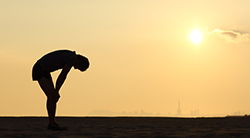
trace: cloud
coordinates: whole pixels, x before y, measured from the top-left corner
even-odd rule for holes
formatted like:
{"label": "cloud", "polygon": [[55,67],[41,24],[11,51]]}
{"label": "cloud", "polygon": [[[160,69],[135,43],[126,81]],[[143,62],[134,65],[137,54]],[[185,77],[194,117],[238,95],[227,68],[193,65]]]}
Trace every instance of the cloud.
{"label": "cloud", "polygon": [[228,42],[239,43],[243,42],[247,42],[250,41],[250,34],[248,33],[242,33],[235,31],[225,30],[215,29],[215,30],[211,32],[206,32],[210,35],[214,35],[219,36],[219,37],[224,39]]}

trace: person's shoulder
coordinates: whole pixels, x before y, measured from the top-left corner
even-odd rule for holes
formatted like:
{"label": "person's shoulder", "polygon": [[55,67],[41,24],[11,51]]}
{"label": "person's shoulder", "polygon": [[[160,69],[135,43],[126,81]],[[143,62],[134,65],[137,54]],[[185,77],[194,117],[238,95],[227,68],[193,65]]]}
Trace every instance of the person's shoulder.
{"label": "person's shoulder", "polygon": [[67,53],[76,54],[75,51],[69,50],[58,50],[58,52],[63,52]]}
{"label": "person's shoulder", "polygon": [[75,51],[71,51],[67,50],[68,51],[64,51],[66,52],[64,56],[65,60],[65,61],[69,66],[73,66],[75,63],[77,59],[77,57]]}

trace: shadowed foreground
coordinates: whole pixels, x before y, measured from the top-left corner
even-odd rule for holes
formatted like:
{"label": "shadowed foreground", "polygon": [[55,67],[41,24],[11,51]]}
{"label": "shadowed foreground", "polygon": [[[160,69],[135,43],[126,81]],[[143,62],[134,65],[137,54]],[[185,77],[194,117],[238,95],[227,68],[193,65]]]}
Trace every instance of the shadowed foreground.
{"label": "shadowed foreground", "polygon": [[0,137],[3,138],[7,137],[12,138],[17,138],[21,137],[30,138],[78,138],[76,137],[83,138],[116,137],[169,137],[173,138],[178,137],[203,137],[207,138],[214,137],[212,138],[244,137],[250,137],[250,117],[236,117],[214,118],[176,118],[154,117],[58,117],[57,120],[61,126],[65,126],[68,127],[68,131],[51,131],[47,130],[47,118],[43,117],[0,117]]}

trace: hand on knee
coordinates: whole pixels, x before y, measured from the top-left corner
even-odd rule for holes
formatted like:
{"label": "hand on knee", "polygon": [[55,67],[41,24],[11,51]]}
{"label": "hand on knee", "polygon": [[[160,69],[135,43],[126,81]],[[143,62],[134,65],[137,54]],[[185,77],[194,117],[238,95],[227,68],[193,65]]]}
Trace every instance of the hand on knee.
{"label": "hand on knee", "polygon": [[55,93],[54,97],[55,99],[56,104],[57,103],[60,97],[60,94],[59,93]]}
{"label": "hand on knee", "polygon": [[49,104],[53,104],[57,103],[56,99],[53,97],[49,97],[48,96],[47,101]]}
{"label": "hand on knee", "polygon": [[53,103],[57,103],[60,97],[60,94],[58,93],[53,93],[52,95],[48,95],[48,101]]}

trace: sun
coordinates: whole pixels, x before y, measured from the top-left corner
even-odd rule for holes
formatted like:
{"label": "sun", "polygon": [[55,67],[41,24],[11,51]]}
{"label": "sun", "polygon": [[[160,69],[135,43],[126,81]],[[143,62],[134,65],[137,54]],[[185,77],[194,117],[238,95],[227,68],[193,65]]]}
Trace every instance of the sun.
{"label": "sun", "polygon": [[193,43],[197,44],[201,42],[203,36],[201,32],[199,30],[196,30],[192,31],[190,35],[190,39]]}

